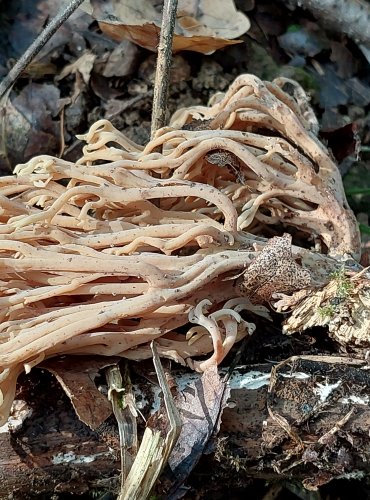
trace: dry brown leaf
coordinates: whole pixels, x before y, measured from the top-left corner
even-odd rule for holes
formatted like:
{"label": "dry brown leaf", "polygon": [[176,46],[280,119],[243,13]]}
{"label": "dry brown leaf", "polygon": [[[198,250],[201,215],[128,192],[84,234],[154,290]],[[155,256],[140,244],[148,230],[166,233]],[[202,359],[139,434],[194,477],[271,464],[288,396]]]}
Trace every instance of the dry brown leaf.
{"label": "dry brown leaf", "polygon": [[138,47],[127,40],[124,40],[116,47],[113,50],[109,55],[102,72],[102,76],[108,78],[115,77],[125,77],[133,73],[138,65],[139,55],[139,51]]}
{"label": "dry brown leaf", "polygon": [[64,67],[60,74],[56,79],[58,81],[64,78],[70,74],[74,74],[78,73],[81,74],[83,80],[86,85],[89,83],[91,72],[93,68],[94,63],[96,56],[90,52],[85,52],[82,56],[72,63]]}
{"label": "dry brown leaf", "polygon": [[9,155],[9,159],[12,164],[30,158],[36,154],[46,154],[51,152],[55,153],[59,151],[60,124],[57,117],[60,111],[59,102],[60,92],[58,88],[52,84],[43,83],[43,84],[31,82],[22,89],[17,95],[13,95],[4,108],[5,124],[7,132],[4,139]]}
{"label": "dry brown leaf", "polygon": [[182,429],[178,441],[169,458],[169,465],[175,479],[168,494],[168,498],[179,498],[173,495],[183,483],[206,450],[212,436],[218,432],[220,423],[220,417],[230,394],[230,388],[220,378],[216,364],[206,369],[201,378],[197,379],[182,390],[176,400],[176,405],[180,413],[182,422]]}
{"label": "dry brown leaf", "polygon": [[309,285],[311,281],[311,277],[309,271],[303,268],[296,263],[292,256],[291,243],[291,235],[285,234],[281,237],[277,237],[271,238],[265,247],[257,257],[250,265],[245,273],[238,281],[238,287],[242,295],[248,296],[253,303],[266,302],[270,301],[275,293],[287,292],[288,293],[299,290]]}
{"label": "dry brown leaf", "polygon": [[[233,0],[179,0],[173,47],[174,52],[188,50],[209,54],[225,46],[242,42],[235,39],[249,30],[250,24],[248,19],[243,13],[236,10]],[[156,51],[158,44],[161,21],[161,11],[156,9],[151,0],[90,0],[93,17],[97,19],[103,32],[118,41],[127,39],[147,49]]]}
{"label": "dry brown leaf", "polygon": [[54,375],[71,401],[75,411],[80,420],[94,430],[100,426],[112,413],[112,407],[110,401],[102,394],[98,390],[94,382],[95,377],[98,375],[98,371],[118,362],[119,358],[93,357],[94,356],[76,358],[69,356],[64,358],[58,358],[45,361],[39,366],[44,368]]}
{"label": "dry brown leaf", "polygon": [[75,103],[77,99],[84,90],[89,83],[95,60],[96,56],[90,52],[88,51],[72,63],[65,66],[61,72],[56,78],[57,82],[72,74],[75,75],[75,79],[73,95],[71,97],[71,102]]}

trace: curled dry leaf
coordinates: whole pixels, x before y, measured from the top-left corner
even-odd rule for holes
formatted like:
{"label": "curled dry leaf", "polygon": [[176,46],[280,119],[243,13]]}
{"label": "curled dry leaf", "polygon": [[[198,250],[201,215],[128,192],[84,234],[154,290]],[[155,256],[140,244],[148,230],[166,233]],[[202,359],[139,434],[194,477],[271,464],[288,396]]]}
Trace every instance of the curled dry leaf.
{"label": "curled dry leaf", "polygon": [[242,295],[246,295],[255,303],[267,302],[271,300],[274,294],[283,292],[290,293],[306,287],[311,283],[311,276],[309,271],[303,268],[296,263],[292,256],[291,243],[291,237],[288,233],[281,237],[275,237],[270,240],[253,262],[249,266],[247,272],[242,275],[238,280],[237,285]]}
{"label": "curled dry leaf", "polygon": [[94,380],[97,376],[99,371],[118,362],[120,358],[107,358],[95,356],[83,357],[76,358],[69,356],[63,358],[51,359],[43,362],[40,366],[53,374],[56,378],[71,401],[76,413],[80,420],[94,430],[98,428],[112,413],[112,408],[111,404],[108,400],[96,387]]}
{"label": "curled dry leaf", "polygon": [[[247,17],[241,12],[236,9],[233,0],[179,0],[173,45],[173,52],[188,50],[209,54],[222,47],[241,42],[234,39],[248,31],[250,23]],[[90,0],[93,17],[97,19],[103,32],[118,41],[127,39],[147,49],[156,51],[158,44],[161,21],[161,11],[155,7],[151,0]]]}
{"label": "curled dry leaf", "polygon": [[65,66],[58,77],[55,77],[57,81],[62,79],[71,74],[79,73],[81,76],[85,84],[88,85],[96,56],[87,50],[83,55],[80,56],[77,60],[72,63]]}
{"label": "curled dry leaf", "polygon": [[65,66],[61,72],[56,78],[56,80],[61,80],[72,74],[75,75],[75,81],[73,94],[71,98],[72,103],[74,103],[78,97],[85,88],[89,83],[95,60],[96,56],[87,50],[83,55],[80,56],[77,60],[72,63]]}
{"label": "curled dry leaf", "polygon": [[222,412],[225,407],[230,394],[230,388],[221,379],[216,366],[214,365],[205,370],[201,378],[192,382],[179,393],[175,401],[181,417],[182,425],[180,436],[169,458],[169,466],[172,472],[172,482],[168,497],[173,498],[172,496],[184,482],[205,451],[213,435],[217,434],[220,425]]}

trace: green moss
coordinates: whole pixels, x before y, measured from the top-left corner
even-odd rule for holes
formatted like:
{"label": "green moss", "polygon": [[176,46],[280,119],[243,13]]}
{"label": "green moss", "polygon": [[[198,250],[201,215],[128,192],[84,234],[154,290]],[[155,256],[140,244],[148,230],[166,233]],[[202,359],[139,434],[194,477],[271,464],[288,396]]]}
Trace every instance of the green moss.
{"label": "green moss", "polygon": [[329,304],[330,305],[323,306],[318,308],[318,312],[320,316],[322,319],[327,318],[331,319],[334,315],[335,314],[337,309],[336,306]]}
{"label": "green moss", "polygon": [[335,296],[330,298],[332,299],[325,304],[325,305],[318,307],[317,311],[320,316],[323,320],[327,319],[329,320],[333,318],[336,314],[339,314],[342,306],[353,290],[353,284],[350,279],[346,274],[345,270],[343,267],[330,274],[330,279],[335,282],[336,285]]}
{"label": "green moss", "polygon": [[309,73],[303,68],[286,65],[281,67],[280,75],[297,81],[304,89],[307,92],[314,98],[315,94],[319,89],[319,85],[317,79],[314,74]]}
{"label": "green moss", "polygon": [[336,295],[339,298],[343,299],[347,298],[353,289],[353,285],[349,278],[346,275],[344,268],[341,268],[331,274],[331,278],[337,282]]}

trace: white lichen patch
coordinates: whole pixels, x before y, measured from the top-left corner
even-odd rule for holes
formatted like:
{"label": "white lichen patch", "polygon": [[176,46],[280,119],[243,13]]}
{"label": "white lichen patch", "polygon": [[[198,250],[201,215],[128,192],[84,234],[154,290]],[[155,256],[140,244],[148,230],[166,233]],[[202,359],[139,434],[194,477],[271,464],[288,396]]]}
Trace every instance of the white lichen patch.
{"label": "white lichen patch", "polygon": [[317,383],[316,389],[315,387],[314,389],[314,393],[320,397],[320,402],[325,402],[334,390],[338,388],[341,384],[341,381],[337,381],[336,383],[330,384],[325,384]]}
{"label": "white lichen patch", "polygon": [[351,396],[341,398],[339,401],[340,403],[345,404],[351,404],[364,405],[368,405],[370,400],[368,395],[365,395],[362,397],[355,395],[349,395]]}
{"label": "white lichen patch", "polygon": [[236,370],[232,375],[229,382],[231,390],[240,389],[244,389],[255,390],[270,384],[270,373],[266,373],[258,371],[250,371],[246,373],[241,372]]}
{"label": "white lichen patch", "polygon": [[286,374],[281,374],[282,377],[287,378],[292,378],[300,380],[310,379],[311,375],[303,372],[292,372],[294,373]]}
{"label": "white lichen patch", "polygon": [[5,433],[9,432],[9,428],[8,423],[3,424],[5,425],[0,426],[0,435],[1,433]]}
{"label": "white lichen patch", "polygon": [[109,453],[105,452],[95,454],[91,455],[77,455],[71,451],[66,453],[59,453],[51,458],[54,465],[71,464],[88,464],[96,460],[97,458],[105,456],[108,457]]}
{"label": "white lichen patch", "polygon": [[27,418],[32,416],[33,411],[24,400],[14,400],[8,420],[4,425],[0,426],[0,433],[6,433],[10,431],[16,431],[20,429]]}

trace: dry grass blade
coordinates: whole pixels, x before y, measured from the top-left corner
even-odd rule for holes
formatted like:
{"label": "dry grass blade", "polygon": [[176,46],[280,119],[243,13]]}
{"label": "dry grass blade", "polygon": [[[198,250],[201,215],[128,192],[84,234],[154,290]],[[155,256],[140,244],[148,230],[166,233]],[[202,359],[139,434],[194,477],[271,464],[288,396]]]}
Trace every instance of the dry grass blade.
{"label": "dry grass blade", "polygon": [[111,402],[113,410],[118,426],[120,442],[121,466],[121,487],[122,489],[126,479],[137,453],[138,444],[137,433],[137,423],[136,419],[138,414],[136,409],[135,400],[133,393],[128,371],[127,363],[125,363],[124,376],[123,381],[120,369],[118,365],[108,367],[106,371],[106,375],[108,386],[108,398]]}
{"label": "dry grass blade", "polygon": [[167,462],[169,456],[180,434],[181,428],[181,419],[178,411],[174,403],[154,341],[151,345],[153,360],[159,383],[162,390],[168,419],[169,429],[165,436],[162,429],[158,428],[151,428],[147,426],[136,459],[126,480],[119,496],[119,500],[144,500],[148,497],[160,473]]}

